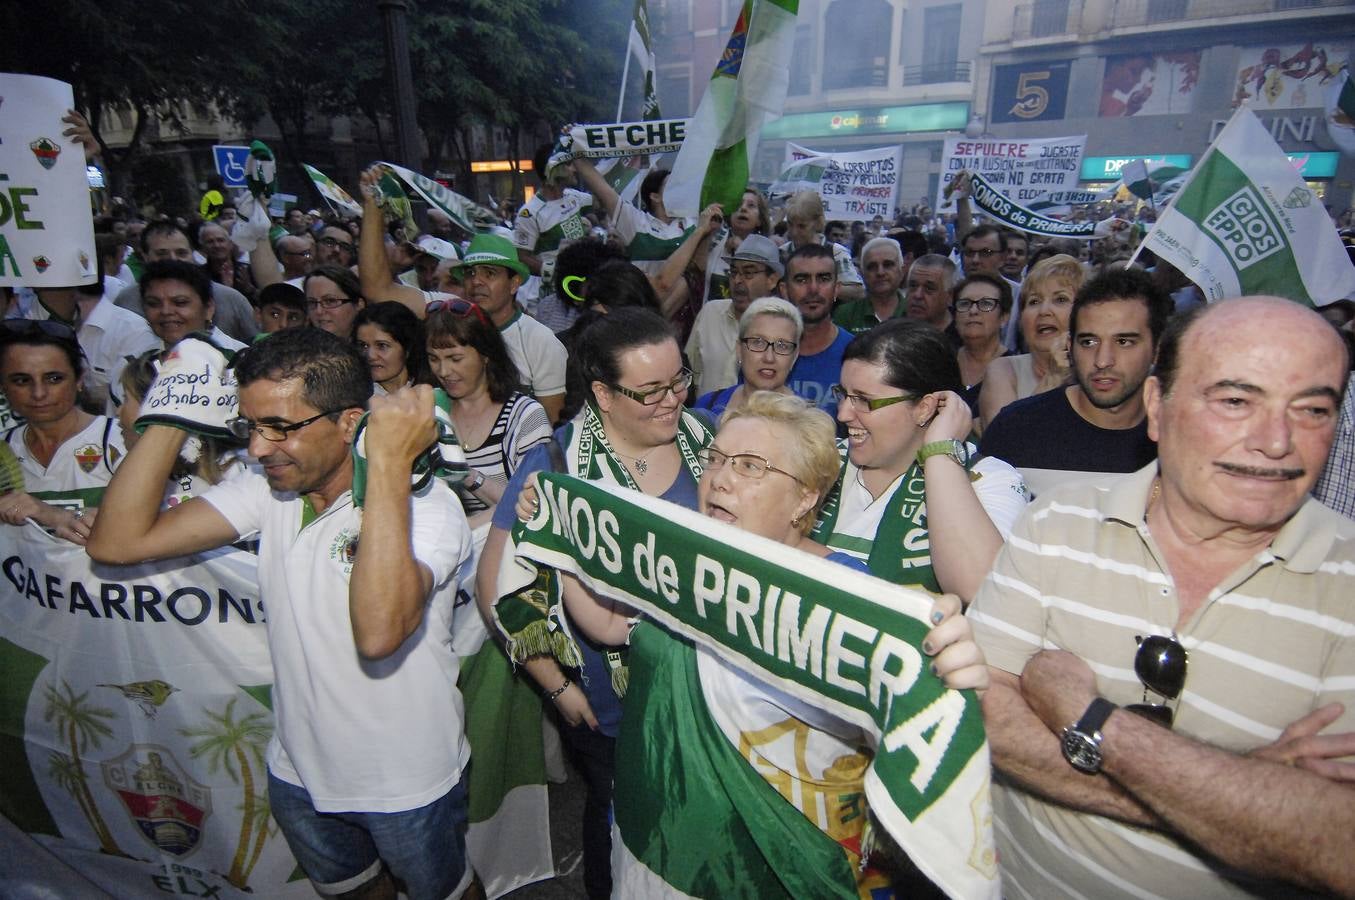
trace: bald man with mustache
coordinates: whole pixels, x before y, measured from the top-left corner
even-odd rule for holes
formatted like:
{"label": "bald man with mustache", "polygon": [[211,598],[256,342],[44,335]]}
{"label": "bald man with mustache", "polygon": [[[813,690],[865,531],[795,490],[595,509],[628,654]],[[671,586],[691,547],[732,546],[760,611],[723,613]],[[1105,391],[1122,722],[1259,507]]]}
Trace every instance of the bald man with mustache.
{"label": "bald man with mustache", "polygon": [[1309,497],[1333,440],[1349,364],[1344,343],[1318,314],[1286,299],[1254,297],[1222,301],[1175,320],[1163,336],[1153,374],[1144,385],[1150,437],[1158,442],[1159,459],[1135,473],[1052,491],[1026,510],[969,611],[976,635],[991,665],[993,686],[982,701],[997,778],[993,807],[1006,896],[1201,897],[1355,894],[1355,638],[1355,524]]}

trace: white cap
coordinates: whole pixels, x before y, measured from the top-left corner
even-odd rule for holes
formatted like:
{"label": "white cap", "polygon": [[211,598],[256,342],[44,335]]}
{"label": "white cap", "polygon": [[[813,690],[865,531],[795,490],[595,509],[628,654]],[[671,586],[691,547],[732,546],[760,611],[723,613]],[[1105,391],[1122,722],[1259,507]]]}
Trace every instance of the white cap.
{"label": "white cap", "polygon": [[444,261],[460,262],[461,258],[455,246],[449,242],[430,235],[422,235],[417,239],[416,246],[420,252]]}

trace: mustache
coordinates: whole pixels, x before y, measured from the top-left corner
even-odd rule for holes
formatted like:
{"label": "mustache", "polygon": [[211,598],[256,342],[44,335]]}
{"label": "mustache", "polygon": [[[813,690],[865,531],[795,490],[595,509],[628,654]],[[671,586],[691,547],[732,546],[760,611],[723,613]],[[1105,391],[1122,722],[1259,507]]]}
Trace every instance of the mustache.
{"label": "mustache", "polygon": [[1226,472],[1233,474],[1277,480],[1295,480],[1301,478],[1306,474],[1306,470],[1301,468],[1265,468],[1222,462],[1217,462],[1217,466]]}

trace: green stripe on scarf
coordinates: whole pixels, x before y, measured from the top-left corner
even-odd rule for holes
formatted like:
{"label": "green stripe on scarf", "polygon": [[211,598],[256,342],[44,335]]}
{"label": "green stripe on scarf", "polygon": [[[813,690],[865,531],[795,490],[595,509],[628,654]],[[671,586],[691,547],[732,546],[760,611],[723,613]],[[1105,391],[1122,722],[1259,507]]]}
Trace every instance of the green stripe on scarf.
{"label": "green stripe on scarf", "polygon": [[[497,626],[507,641],[508,654],[514,662],[520,663],[533,656],[552,655],[564,666],[577,669],[582,663],[582,655],[570,630],[561,604],[558,580],[550,567],[539,567],[531,584],[498,600],[494,611]],[[566,470],[579,477],[623,486],[640,492],[628,468],[611,447],[600,416],[593,402],[589,401],[575,418],[563,428],[559,439],[562,444]],[[683,410],[680,419],[676,442],[682,462],[694,479],[699,479],[702,471],[698,456],[714,435],[700,418]],[[613,690],[619,698],[627,691],[626,650],[620,648],[603,651]]]}

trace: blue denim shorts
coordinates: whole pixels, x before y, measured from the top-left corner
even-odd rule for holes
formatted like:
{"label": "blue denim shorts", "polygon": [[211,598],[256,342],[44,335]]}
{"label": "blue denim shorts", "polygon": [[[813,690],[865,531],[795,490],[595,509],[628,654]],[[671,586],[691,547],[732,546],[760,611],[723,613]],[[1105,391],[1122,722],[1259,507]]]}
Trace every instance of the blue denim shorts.
{"label": "blue denim shorts", "polygon": [[468,813],[465,775],[451,791],[424,807],[395,813],[350,812],[324,813],[316,811],[307,790],[276,778],[270,771],[267,781],[272,812],[295,858],[321,895],[332,896],[355,890],[380,874],[382,862],[404,885],[409,900],[441,900],[458,894],[469,882],[465,841]]}

